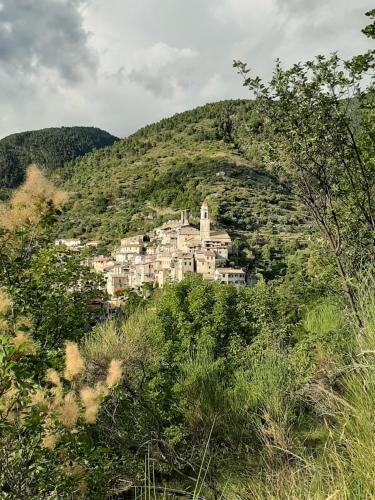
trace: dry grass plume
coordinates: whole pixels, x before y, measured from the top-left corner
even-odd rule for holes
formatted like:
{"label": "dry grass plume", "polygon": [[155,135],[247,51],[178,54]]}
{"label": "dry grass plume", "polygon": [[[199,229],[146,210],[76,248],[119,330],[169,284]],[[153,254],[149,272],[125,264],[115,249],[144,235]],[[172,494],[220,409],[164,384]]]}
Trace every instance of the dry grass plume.
{"label": "dry grass plume", "polygon": [[64,379],[71,381],[75,377],[81,374],[85,367],[84,361],[81,355],[77,344],[71,342],[67,342],[65,350],[65,364]]}
{"label": "dry grass plume", "polygon": [[35,164],[27,168],[25,182],[13,194],[9,203],[0,203],[0,227],[8,231],[16,231],[27,223],[38,224],[46,210],[51,207],[59,208],[67,201],[68,195],[62,191],[57,190],[51,182],[47,179]]}
{"label": "dry grass plume", "polygon": [[108,370],[106,379],[106,383],[108,387],[112,387],[118,384],[120,381],[122,377],[123,373],[122,362],[118,360],[112,360],[110,363]]}
{"label": "dry grass plume", "polygon": [[74,428],[78,420],[80,413],[75,394],[71,390],[64,398],[63,402],[59,411],[58,419],[61,424],[65,427],[69,429]]}

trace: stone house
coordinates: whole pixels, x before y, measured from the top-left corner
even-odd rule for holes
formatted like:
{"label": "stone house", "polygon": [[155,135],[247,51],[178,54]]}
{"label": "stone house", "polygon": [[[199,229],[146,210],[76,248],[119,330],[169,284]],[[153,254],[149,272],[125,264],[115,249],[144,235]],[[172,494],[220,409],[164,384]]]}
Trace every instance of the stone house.
{"label": "stone house", "polygon": [[106,289],[109,296],[111,297],[115,296],[116,292],[121,291],[129,287],[129,269],[128,272],[118,273],[114,272],[110,272],[106,273]]}
{"label": "stone house", "polygon": [[100,256],[93,259],[92,264],[93,269],[97,272],[102,272],[107,268],[113,266],[115,262],[110,258],[104,256]]}
{"label": "stone house", "polygon": [[218,268],[215,270],[214,277],[215,281],[219,281],[219,282],[236,286],[246,286],[246,275],[245,271],[241,269],[229,268]]}
{"label": "stone house", "polygon": [[210,280],[214,280],[215,266],[215,253],[210,250],[200,250],[195,252],[196,272],[202,275],[204,279]]}

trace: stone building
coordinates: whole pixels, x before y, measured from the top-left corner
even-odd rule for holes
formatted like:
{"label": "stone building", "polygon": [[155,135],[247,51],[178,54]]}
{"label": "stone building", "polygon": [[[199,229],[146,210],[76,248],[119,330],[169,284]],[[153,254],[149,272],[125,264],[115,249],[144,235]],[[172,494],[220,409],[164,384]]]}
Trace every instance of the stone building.
{"label": "stone building", "polygon": [[215,264],[215,253],[210,250],[200,250],[195,253],[196,272],[202,275],[204,279],[209,280],[214,280]]}
{"label": "stone building", "polygon": [[107,292],[111,297],[115,296],[116,292],[120,292],[129,287],[129,278],[130,266],[125,264],[114,264],[104,270],[105,277],[106,281],[106,288]]}
{"label": "stone building", "polygon": [[75,249],[81,247],[82,245],[81,239],[74,238],[70,238],[68,239],[59,239],[55,240],[55,246],[64,246],[69,249]]}
{"label": "stone building", "polygon": [[215,281],[218,281],[222,283],[237,286],[246,286],[246,273],[242,269],[228,268],[217,268],[214,273]]}
{"label": "stone building", "polygon": [[94,269],[103,273],[107,282],[107,291],[113,297],[116,292],[124,288],[139,289],[146,283],[152,283],[156,286],[162,287],[167,283],[179,282],[189,273],[198,273],[206,280],[212,281],[216,280],[237,286],[245,285],[245,273],[242,269],[224,268],[216,269],[218,263],[225,263],[232,251],[232,241],[227,232],[211,228],[211,222],[208,202],[204,199],[200,212],[200,225],[199,229],[189,224],[189,210],[182,211],[180,219],[168,221],[148,234],[146,239],[143,234],[122,239],[120,246],[112,254],[113,259],[102,257],[94,259],[93,264]]}

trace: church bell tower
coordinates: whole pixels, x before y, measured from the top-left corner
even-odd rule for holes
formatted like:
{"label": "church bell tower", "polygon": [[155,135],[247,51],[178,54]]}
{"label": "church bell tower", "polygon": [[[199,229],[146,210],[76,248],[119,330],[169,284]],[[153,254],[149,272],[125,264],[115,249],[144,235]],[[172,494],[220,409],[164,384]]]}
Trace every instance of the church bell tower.
{"label": "church bell tower", "polygon": [[210,239],[210,227],[209,210],[207,200],[204,200],[201,207],[200,220],[200,238],[202,242],[206,241]]}

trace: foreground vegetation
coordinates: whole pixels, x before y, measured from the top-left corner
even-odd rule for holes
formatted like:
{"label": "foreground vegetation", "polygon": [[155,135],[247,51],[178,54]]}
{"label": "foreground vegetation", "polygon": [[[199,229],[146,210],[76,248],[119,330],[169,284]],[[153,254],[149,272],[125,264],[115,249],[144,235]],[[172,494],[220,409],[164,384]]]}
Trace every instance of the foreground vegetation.
{"label": "foreground vegetation", "polygon": [[[95,279],[68,255],[59,254],[64,266],[53,268],[58,251],[41,246],[50,218],[57,216],[59,200],[65,198],[33,170],[26,185],[14,195],[7,220],[13,223],[3,230],[9,260],[3,270],[16,269],[17,282],[2,289],[1,386],[1,441],[0,482],[4,498],[46,498],[103,498],[132,490],[155,498],[182,493],[193,498],[305,498],[324,498],[334,493],[340,498],[369,498],[374,494],[373,469],[374,442],[372,416],[374,389],[372,362],[375,338],[374,275],[368,270],[357,300],[363,326],[359,328],[341,290],[332,257],[323,241],[289,256],[286,275],[267,284],[262,279],[254,289],[238,289],[214,283],[210,284],[193,275],[178,284],[153,293],[150,299],[129,300],[116,319],[100,320],[100,310],[92,311],[86,299],[100,293]],[[21,208],[26,195],[39,209],[44,198],[43,221],[37,212],[27,231]],[[36,198],[30,199],[29,185],[36,174],[40,188]],[[34,266],[34,262],[44,262],[48,254],[49,266]],[[67,282],[73,296],[65,296]],[[99,319],[100,323],[87,332]]]}
{"label": "foreground vegetation", "polygon": [[[131,292],[119,313],[108,318],[96,299],[104,299],[100,281],[75,257],[51,246],[52,228],[72,210],[66,194],[57,190],[36,167],[29,169],[25,182],[0,209],[1,278],[0,395],[0,485],[3,498],[122,498],[127,494],[149,498],[200,498],[261,499],[308,498],[369,499],[375,496],[375,444],[374,421],[375,388],[374,359],[375,348],[374,183],[373,81],[367,78],[374,68],[374,51],[347,61],[322,57],[284,72],[279,65],[269,86],[250,76],[244,64],[236,63],[248,86],[259,95],[253,106],[262,139],[249,139],[248,148],[254,147],[273,175],[288,181],[287,190],[298,195],[321,237],[314,237],[284,254],[283,266],[248,290],[203,281],[193,274],[181,282],[152,292],[148,299]],[[233,131],[226,115],[223,128],[223,140]],[[375,38],[374,23],[364,30],[367,35]],[[107,152],[97,152],[91,159],[103,157]]]}
{"label": "foreground vegetation", "polygon": [[84,344],[84,352],[95,372],[102,373],[111,357],[122,359],[125,367],[124,381],[112,395],[106,411],[99,415],[97,440],[116,454],[115,466],[112,470],[115,492],[135,484],[144,491],[157,487],[182,490],[209,498],[326,498],[334,493],[340,498],[371,498],[374,494],[373,469],[375,445],[373,433],[374,378],[373,374],[374,328],[373,275],[368,277],[360,302],[365,329],[360,333],[348,317],[343,303],[330,295],[315,297],[298,313],[301,304],[288,302],[289,320],[284,312],[286,283],[269,288],[262,282],[255,289],[238,291],[218,285],[210,285],[192,277],[167,290],[120,325],[109,323],[95,330]]}

